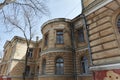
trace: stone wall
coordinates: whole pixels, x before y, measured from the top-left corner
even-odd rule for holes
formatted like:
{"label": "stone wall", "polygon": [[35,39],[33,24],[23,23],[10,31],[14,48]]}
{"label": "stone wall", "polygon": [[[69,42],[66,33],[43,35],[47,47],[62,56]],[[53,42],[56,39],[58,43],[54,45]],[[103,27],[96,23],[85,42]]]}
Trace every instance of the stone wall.
{"label": "stone wall", "polygon": [[[92,54],[93,64],[95,65],[108,64],[113,63],[117,63],[120,61],[119,52],[120,54],[119,39],[117,37],[117,35],[119,35],[117,31],[116,33],[117,28],[116,24],[114,17],[115,19],[120,12],[120,8],[119,4],[120,2],[117,0],[111,2],[105,6],[94,12],[87,16],[87,18],[89,26],[89,32],[90,38],[89,36],[90,41],[90,45],[92,50]],[[114,19],[115,21],[113,21]]]}

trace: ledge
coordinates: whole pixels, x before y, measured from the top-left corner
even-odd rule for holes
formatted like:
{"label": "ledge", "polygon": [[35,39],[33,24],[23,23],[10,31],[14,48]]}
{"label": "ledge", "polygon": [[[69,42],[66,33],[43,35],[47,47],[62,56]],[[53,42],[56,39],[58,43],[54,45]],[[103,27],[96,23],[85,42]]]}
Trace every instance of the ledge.
{"label": "ledge", "polygon": [[44,54],[52,53],[57,52],[72,52],[71,49],[71,48],[66,49],[64,48],[59,49],[55,48],[54,49],[50,49],[43,51],[40,53],[38,53],[42,55],[41,56]]}
{"label": "ledge", "polygon": [[105,65],[95,66],[88,68],[92,71],[94,71],[105,70],[118,69],[120,69],[120,63],[115,63],[117,64],[111,64]]}
{"label": "ledge", "polygon": [[72,73],[71,75],[63,74],[65,75],[40,75],[37,77],[73,77]]}

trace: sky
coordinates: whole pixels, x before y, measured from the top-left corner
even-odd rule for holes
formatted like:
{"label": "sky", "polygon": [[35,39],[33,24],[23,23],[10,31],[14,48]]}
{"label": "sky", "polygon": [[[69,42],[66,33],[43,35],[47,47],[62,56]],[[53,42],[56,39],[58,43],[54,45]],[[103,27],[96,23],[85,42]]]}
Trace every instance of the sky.
{"label": "sky", "polygon": [[[47,21],[55,18],[65,18],[72,19],[79,15],[81,12],[81,0],[73,0],[75,1],[71,0],[47,0],[46,5],[47,5],[50,12],[50,15],[48,16],[41,17],[43,18],[41,19],[39,24],[36,25],[37,31],[36,30],[36,35],[40,37],[41,38],[42,38],[40,30],[41,29],[41,25]],[[1,52],[3,51],[3,47],[5,43],[7,40],[11,40],[15,35],[18,36],[22,36],[23,38],[23,35],[18,31],[13,32],[5,33],[5,29],[4,24],[2,24],[0,23],[0,54]],[[0,2],[2,1],[4,0],[0,0]],[[2,56],[1,53],[0,56],[0,57]]]}

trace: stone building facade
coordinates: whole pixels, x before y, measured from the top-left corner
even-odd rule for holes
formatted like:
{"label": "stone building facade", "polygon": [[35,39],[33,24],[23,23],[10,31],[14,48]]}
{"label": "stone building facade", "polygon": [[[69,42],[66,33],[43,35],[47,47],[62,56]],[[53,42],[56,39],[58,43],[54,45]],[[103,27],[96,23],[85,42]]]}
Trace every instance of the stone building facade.
{"label": "stone building facade", "polygon": [[87,22],[89,26],[89,40],[91,49],[92,61],[92,67],[89,68],[93,71],[94,79],[95,80],[119,80],[120,78],[120,44],[120,0],[94,0],[93,2],[86,7],[85,8],[84,12],[86,16]]}
{"label": "stone building facade", "polygon": [[[0,80],[12,80],[10,79],[15,80],[22,80],[22,77],[20,76],[24,76],[23,75],[25,64],[25,56],[26,50],[27,48],[25,39],[21,37],[16,36],[10,41],[6,41],[6,42],[4,46],[4,56],[1,63],[0,64]],[[34,48],[34,42],[31,42],[30,48]],[[28,63],[31,63],[29,60]]]}
{"label": "stone building facade", "polygon": [[[90,71],[89,70],[89,56],[86,37],[85,31],[83,27],[83,24],[80,24],[82,20],[81,16],[80,18],[77,18],[77,17],[72,20],[67,19],[63,18],[59,18],[47,21],[47,22],[42,25],[42,29],[41,29],[43,36],[43,37],[40,41],[36,40],[36,42],[32,42],[31,47],[33,49],[32,54],[31,53],[29,58],[28,56],[28,60],[26,72],[27,73],[26,78],[28,80],[56,80],[54,79],[62,80],[60,79],[67,80],[74,80],[74,78],[77,78],[79,80],[92,80],[92,75]],[[25,41],[23,38],[15,36],[11,41],[7,41],[4,47],[5,50],[3,50],[8,52],[4,54],[4,57],[1,64],[1,79],[21,80],[23,79],[23,74],[25,66],[25,53],[27,48],[26,45]],[[75,30],[71,29],[75,27]],[[71,34],[74,33],[74,35]]]}
{"label": "stone building facade", "polygon": [[[58,18],[50,20],[46,22],[42,25],[41,30],[43,36],[41,40],[35,40],[37,41],[31,43],[31,47],[32,49],[30,54],[29,54],[26,72],[27,72],[26,79],[27,80],[81,80],[119,80],[120,78],[120,62],[119,64],[120,59],[119,54],[120,56],[120,1],[118,0],[83,0],[84,6],[84,8],[82,14],[78,15],[78,16],[71,20],[63,18]],[[12,80],[22,80],[23,76],[25,61],[24,56],[25,58],[26,45],[25,47],[26,44],[23,38],[18,37],[14,37],[11,41],[7,41],[4,47],[5,51],[4,57],[0,65],[1,65],[1,69],[0,73],[1,79],[6,78]]]}

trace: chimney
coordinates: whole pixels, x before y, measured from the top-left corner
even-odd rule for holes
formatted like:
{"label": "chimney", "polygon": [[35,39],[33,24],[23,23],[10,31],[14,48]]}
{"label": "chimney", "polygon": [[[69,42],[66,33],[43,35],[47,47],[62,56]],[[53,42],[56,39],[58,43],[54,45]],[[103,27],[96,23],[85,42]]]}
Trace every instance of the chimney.
{"label": "chimney", "polygon": [[36,37],[36,42],[38,42],[39,41],[39,37],[37,35]]}

